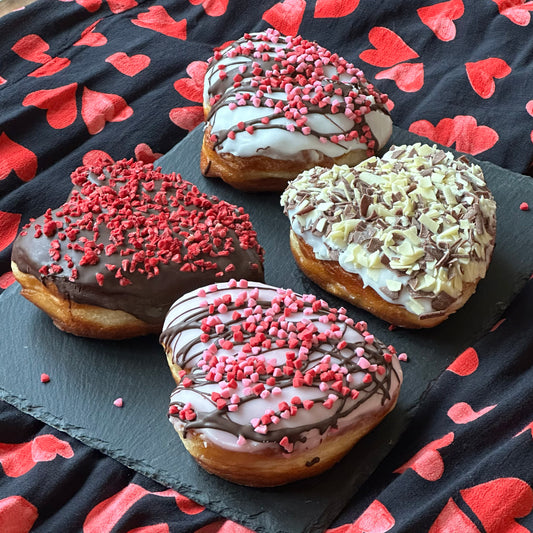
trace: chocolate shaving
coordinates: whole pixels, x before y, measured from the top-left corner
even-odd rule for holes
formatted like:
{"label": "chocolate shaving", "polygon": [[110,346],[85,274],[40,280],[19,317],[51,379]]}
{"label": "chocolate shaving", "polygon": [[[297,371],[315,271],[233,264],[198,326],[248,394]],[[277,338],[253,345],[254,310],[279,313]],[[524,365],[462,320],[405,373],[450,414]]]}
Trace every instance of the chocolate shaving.
{"label": "chocolate shaving", "polygon": [[373,236],[376,232],[376,229],[372,226],[366,226],[363,231],[355,231],[351,233],[349,238],[349,242],[355,244],[360,244],[367,241],[371,240]]}
{"label": "chocolate shaving", "polygon": [[367,216],[369,206],[372,204],[372,199],[369,195],[365,194],[364,193],[361,199],[359,207],[360,207],[360,212],[362,217],[366,218]]}
{"label": "chocolate shaving", "polygon": [[435,312],[431,312],[422,314],[419,316],[420,320],[422,320],[440,317],[445,315],[445,312],[443,311],[433,311]]}
{"label": "chocolate shaving", "polygon": [[386,296],[392,300],[396,300],[398,299],[400,295],[400,291],[392,291],[390,290],[386,287],[380,287],[380,291]]}
{"label": "chocolate shaving", "polygon": [[448,308],[452,303],[456,301],[456,299],[446,293],[442,291],[431,301],[432,310],[433,309],[436,311],[441,311]]}
{"label": "chocolate shaving", "polygon": [[376,238],[371,238],[366,246],[367,250],[371,253],[372,253],[382,248],[383,244],[383,243],[380,239]]}
{"label": "chocolate shaving", "polygon": [[433,155],[432,159],[432,163],[433,165],[437,165],[443,161],[446,157],[445,151],[439,150]]}

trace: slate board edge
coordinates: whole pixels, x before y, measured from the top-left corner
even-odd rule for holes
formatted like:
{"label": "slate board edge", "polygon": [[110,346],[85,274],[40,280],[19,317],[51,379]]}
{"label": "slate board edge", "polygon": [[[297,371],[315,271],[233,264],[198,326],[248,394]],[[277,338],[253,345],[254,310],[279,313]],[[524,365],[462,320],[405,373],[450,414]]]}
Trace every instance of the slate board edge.
{"label": "slate board edge", "polygon": [[[103,440],[88,436],[84,433],[84,429],[71,424],[66,423],[40,406],[33,405],[24,398],[14,395],[0,386],[0,398],[7,403],[38,420],[56,429],[65,433],[91,448],[99,451],[127,467],[163,485],[168,487],[168,479],[164,479],[157,471],[140,461],[136,461],[121,453],[109,443]],[[240,513],[231,513],[229,508],[222,502],[204,498],[203,491],[190,485],[183,487],[184,483],[181,479],[178,483],[182,486],[178,492],[187,491],[185,495],[197,503],[226,518],[251,528],[258,533],[273,533],[266,524],[272,521],[265,522],[265,527],[259,526],[255,521]],[[288,529],[284,530],[278,528],[276,531],[280,533],[295,533],[296,530]],[[303,533],[311,533],[318,530],[313,528],[300,531]],[[319,525],[321,531],[325,529]]]}

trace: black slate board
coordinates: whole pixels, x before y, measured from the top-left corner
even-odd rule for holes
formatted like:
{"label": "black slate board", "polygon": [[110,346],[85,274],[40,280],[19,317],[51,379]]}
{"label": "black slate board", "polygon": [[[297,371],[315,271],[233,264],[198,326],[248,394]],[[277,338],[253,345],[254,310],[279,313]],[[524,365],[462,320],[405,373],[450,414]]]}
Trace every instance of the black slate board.
{"label": "black slate board", "polygon": [[[492,164],[482,162],[485,176],[498,204],[497,245],[487,278],[481,282],[476,293],[463,309],[439,327],[425,331],[388,330],[387,324],[344,303],[352,317],[366,320],[375,336],[409,354],[409,362],[403,365],[405,381],[397,408],[339,464],[321,476],[279,488],[254,489],[237,486],[205,473],[187,454],[166,418],[168,398],[173,386],[163,353],[155,337],[116,342],[89,340],[62,333],[53,326],[49,318],[19,295],[17,284],[0,295],[0,312],[3,318],[3,331],[0,337],[0,397],[18,408],[100,450],[137,471],[173,488],[215,511],[258,532],[307,532],[324,530],[395,444],[404,430],[422,394],[458,354],[491,328],[533,271],[531,213],[519,211],[520,202],[527,201],[533,206],[533,182],[530,178],[503,170]],[[197,169],[202,132],[198,128],[158,162],[165,171],[177,171],[204,191],[244,207],[250,214],[266,252],[266,282],[306,293],[314,293],[336,306],[342,303],[306,279],[295,266],[288,244],[289,224],[279,205],[279,195],[243,193],[232,189],[220,181],[203,178]],[[421,138],[395,128],[393,138],[394,144],[413,143]],[[52,376],[49,384],[39,383],[42,371]],[[124,397],[124,408],[113,407],[113,399]]]}

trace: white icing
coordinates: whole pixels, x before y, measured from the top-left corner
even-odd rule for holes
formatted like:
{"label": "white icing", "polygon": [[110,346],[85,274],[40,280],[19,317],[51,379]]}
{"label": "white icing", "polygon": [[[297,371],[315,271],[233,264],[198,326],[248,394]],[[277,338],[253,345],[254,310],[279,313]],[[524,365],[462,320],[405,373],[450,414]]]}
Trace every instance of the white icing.
{"label": "white icing", "polygon": [[[339,135],[354,128],[355,122],[341,112],[324,114],[313,112],[310,105],[306,125],[323,138],[298,131],[288,131],[285,127],[291,128],[297,124],[292,118],[281,117],[273,120],[271,124],[279,124],[283,128],[255,129],[253,133],[236,130],[235,126],[240,122],[272,116],[274,108],[263,105],[256,107],[250,103],[251,98],[246,105],[238,105],[233,111],[225,104],[215,111],[207,123],[211,128],[211,134],[224,139],[215,147],[219,153],[229,153],[241,157],[263,155],[274,159],[318,162],[325,157],[337,158],[355,150],[367,150],[367,144],[356,139],[331,142],[331,135]],[[252,70],[254,62],[262,62],[256,57],[242,54],[231,57],[235,45],[231,45],[222,51],[222,58],[212,62],[206,73],[204,87],[204,102],[209,103],[214,87],[219,78],[220,66],[226,66],[223,70],[232,76],[239,73],[239,68]],[[366,121],[377,141],[376,151],[386,143],[392,132],[392,121],[389,115],[381,110],[373,110],[363,115],[363,123]],[[336,66],[331,65],[323,65],[322,87],[327,82],[326,78],[338,75],[340,81],[356,89],[350,82],[354,74],[345,72],[338,74]],[[284,91],[274,91],[264,96],[271,98],[273,104],[279,101],[287,102],[288,98]],[[279,40],[274,50],[267,52],[270,58],[274,57],[277,51],[290,49],[283,40]],[[243,86],[240,94],[247,93],[254,96],[257,89],[253,87]],[[302,98],[305,104],[316,95],[316,91],[312,90]],[[235,132],[235,139],[226,138],[226,132],[233,128]],[[374,105],[375,99],[370,95],[366,97],[366,105]],[[238,97],[230,96],[225,103],[238,103]],[[262,42],[254,42],[257,51]],[[361,72],[350,65],[353,71]],[[232,90],[231,83],[228,90]],[[255,37],[260,34],[251,34]]]}
{"label": "white icing", "polygon": [[[290,404],[292,398],[297,395],[302,401],[314,399],[316,403],[309,409],[300,407],[295,415],[287,419],[281,418],[277,424],[270,424],[273,429],[302,427],[309,424],[316,427],[318,420],[328,418],[333,413],[318,401],[323,395],[316,382],[311,386],[287,386],[265,398],[257,397],[240,405],[237,411],[227,413],[228,419],[242,426],[250,427],[250,419],[262,417],[269,408],[277,412],[279,403],[284,401]],[[259,289],[258,301],[270,301],[278,294],[276,288],[256,282],[248,284],[248,288],[230,288],[228,283],[218,284],[217,292],[208,292],[205,297],[198,297],[197,290],[185,295],[172,306],[166,318],[163,333],[176,324],[186,324],[199,309],[205,309],[205,302],[211,303],[224,294],[230,294],[233,301],[246,290],[248,294],[255,288]],[[383,409],[383,402],[388,403],[379,389],[371,395],[362,389],[357,400],[345,398],[346,403],[344,409],[349,409],[355,401],[364,400],[352,413],[339,418],[336,428],[329,427],[322,436],[316,428],[305,432],[306,442],[296,442],[294,450],[303,450],[315,447],[327,434],[344,429],[354,424],[362,417],[373,414]],[[199,341],[200,329],[191,327],[171,336],[166,349],[171,351],[175,358],[190,341],[197,341],[189,351],[200,354],[187,362],[188,374],[194,381],[204,350],[208,350],[214,340],[203,343]],[[191,403],[196,412],[217,410],[210,396],[212,391],[220,392],[223,388],[219,383],[203,382],[202,385],[189,388],[178,386],[172,394],[170,402]],[[206,440],[224,448],[239,451],[252,451],[274,446],[283,451],[277,442],[258,442],[248,438],[244,444],[239,444],[233,433],[207,427],[194,429]],[[352,326],[353,322],[345,318],[335,321],[342,332],[342,336],[323,343],[319,347],[330,352],[340,340],[366,346],[363,336]],[[317,328],[317,333],[330,331],[331,323],[317,322],[318,315],[295,312],[286,319],[294,324],[311,319]],[[266,363],[281,367],[286,363],[286,352],[291,349],[286,346],[263,351]],[[401,383],[402,373],[397,357],[393,355],[392,362],[390,395],[394,396]],[[229,350],[219,349],[216,354],[220,361],[226,355],[229,363],[239,356],[243,344],[234,343],[234,347]],[[355,372],[349,374],[350,388],[361,384],[367,371],[357,367]],[[223,324],[236,323],[232,319],[232,309],[225,313],[214,313]],[[230,392],[244,398],[248,384],[237,380],[237,387]],[[340,353],[356,362],[361,361],[360,356],[345,347]],[[184,430],[184,422],[174,415],[171,420],[176,429]],[[385,379],[373,369],[372,373],[374,380],[372,386]],[[313,348],[307,356],[311,361],[315,355]],[[266,389],[273,390],[275,386],[266,385]],[[326,394],[336,392],[330,389]],[[324,354],[319,354],[318,359],[322,358]],[[319,360],[313,366],[321,364]]]}
{"label": "white icing", "polygon": [[[486,187],[480,167],[455,160],[452,154],[418,143],[412,146],[393,147],[380,159],[373,157],[351,169],[346,166],[335,166],[331,169],[315,168],[303,173],[289,184],[281,199],[293,231],[309,245],[319,260],[337,260],[345,271],[359,275],[365,287],[370,286],[387,302],[401,305],[417,316],[435,311],[432,305],[436,295],[443,292],[455,299],[460,297],[465,283],[476,282],[485,276],[494,245],[495,215],[496,205]],[[352,241],[360,222],[375,229],[373,237],[381,243],[377,250],[368,250],[364,242]],[[442,254],[453,246],[453,261],[440,263],[427,254],[424,244],[442,247]],[[362,193],[357,187],[357,181],[362,181],[372,187],[375,193],[368,203],[366,215],[361,213]],[[359,215],[344,216],[344,208],[335,209],[336,204],[332,199],[333,190],[340,206],[351,202],[358,210]],[[468,211],[475,204],[483,217],[482,228],[476,227],[475,218],[467,217]],[[406,284],[416,278],[416,299]],[[423,228],[430,234],[422,238]],[[381,261],[383,255],[387,256],[388,262]],[[392,296],[385,289],[396,292]],[[300,204],[301,196],[305,205]]]}

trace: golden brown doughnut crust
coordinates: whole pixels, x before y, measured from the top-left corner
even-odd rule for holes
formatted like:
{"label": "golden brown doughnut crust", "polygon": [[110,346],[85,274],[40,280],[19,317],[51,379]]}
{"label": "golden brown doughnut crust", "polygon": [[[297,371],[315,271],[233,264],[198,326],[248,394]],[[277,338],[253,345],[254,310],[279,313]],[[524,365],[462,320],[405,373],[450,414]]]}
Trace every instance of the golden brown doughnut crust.
{"label": "golden brown doughnut crust", "polygon": [[210,139],[211,126],[207,126],[204,132],[200,158],[200,170],[205,177],[218,177],[228,184],[237,189],[250,192],[265,191],[283,191],[290,180],[294,178],[301,172],[317,165],[328,167],[345,164],[353,167],[368,157],[365,150],[355,150],[337,158],[332,158],[324,155],[320,160],[278,160],[263,156],[239,157],[229,153],[219,153],[214,150],[214,144]]}
{"label": "golden brown doughnut crust", "polygon": [[324,261],[316,258],[312,248],[291,229],[290,234],[290,246],[295,260],[302,272],[323,289],[353,304],[394,325],[407,328],[431,328],[441,323],[451,314],[463,306],[475,291],[477,283],[465,283],[463,293],[443,315],[424,319],[408,311],[405,307],[387,302],[383,299],[369,286],[364,287],[361,279],[358,274],[348,272],[341,267],[337,261]]}
{"label": "golden brown doughnut crust", "polygon": [[22,287],[21,294],[31,302],[49,315],[58,328],[78,336],[94,338],[119,340],[136,336],[151,334],[156,334],[160,332],[160,325],[149,324],[122,310],[113,310],[87,304],[80,304],[62,297],[55,286],[51,282],[45,285],[32,275],[21,272],[14,261],[11,265],[14,276]]}
{"label": "golden brown doughnut crust", "polygon": [[379,424],[384,417],[395,407],[397,396],[388,404],[389,408],[378,415],[365,417],[354,427],[347,428],[345,431],[327,435],[318,447],[308,450],[286,454],[280,454],[279,450],[273,449],[260,453],[234,452],[204,441],[200,435],[193,430],[189,430],[185,436],[179,432],[178,433],[186,449],[203,468],[213,474],[238,484],[255,487],[268,487],[277,486],[317,475],[326,471],[343,458],[359,440]]}
{"label": "golden brown doughnut crust", "polygon": [[[366,323],[354,321],[345,315],[345,309],[334,309],[312,295],[299,295],[290,290],[242,280],[243,284],[223,283],[183,295],[170,309],[160,339],[177,385],[171,395],[169,418],[187,450],[204,469],[230,481],[249,486],[276,486],[319,474],[337,462],[394,408],[400,391],[402,373],[394,346],[386,346],[368,333]],[[264,330],[257,331],[250,325],[248,308]],[[280,330],[291,335],[287,344],[279,334]],[[218,354],[217,344],[225,351]]]}
{"label": "golden brown doughnut crust", "polygon": [[[342,432],[328,434],[318,447],[294,453],[280,455],[279,448],[256,453],[236,452],[218,446],[204,440],[200,434],[190,429],[185,435],[183,431],[177,431],[186,449],[192,456],[206,471],[238,484],[255,487],[272,487],[303,479],[323,473],[339,461],[352,449],[355,444],[382,421],[395,407],[399,394],[399,387],[393,397],[388,401],[386,409],[376,414],[359,419],[357,426],[348,428]],[[179,372],[183,369],[174,363],[171,350],[166,349],[168,363],[173,377],[178,385],[180,382]]]}

